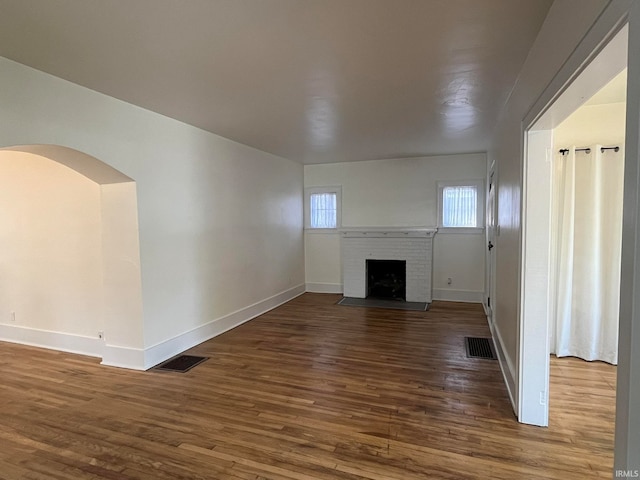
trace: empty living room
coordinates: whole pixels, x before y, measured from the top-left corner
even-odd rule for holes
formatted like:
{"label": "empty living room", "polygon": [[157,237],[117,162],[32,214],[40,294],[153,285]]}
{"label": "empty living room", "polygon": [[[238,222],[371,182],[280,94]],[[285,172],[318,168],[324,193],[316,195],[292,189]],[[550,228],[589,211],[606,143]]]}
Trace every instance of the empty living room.
{"label": "empty living room", "polygon": [[[539,479],[640,478],[640,284],[636,273],[640,267],[640,2],[629,0],[150,0],[0,0],[0,479]],[[576,260],[586,240],[593,250]]]}

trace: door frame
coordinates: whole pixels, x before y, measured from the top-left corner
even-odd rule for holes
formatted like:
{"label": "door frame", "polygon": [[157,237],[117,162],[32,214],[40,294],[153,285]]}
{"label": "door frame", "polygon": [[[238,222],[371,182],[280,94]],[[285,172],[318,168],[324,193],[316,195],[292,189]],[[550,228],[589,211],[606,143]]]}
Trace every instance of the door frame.
{"label": "door frame", "polygon": [[[495,276],[496,266],[496,253],[497,237],[499,233],[499,229],[497,225],[497,213],[498,203],[495,194],[497,190],[497,166],[495,161],[492,161],[489,167],[487,175],[486,198],[486,209],[485,220],[486,232],[485,245],[487,248],[485,251],[486,258],[485,263],[486,267],[484,305],[486,315],[491,325],[495,323],[494,319],[495,311],[494,305],[496,296],[495,292],[496,286]],[[490,243],[494,248],[489,248]],[[493,190],[493,196],[490,195]]]}
{"label": "door frame", "polygon": [[[552,307],[550,299],[549,282],[551,275],[550,255],[551,247],[551,213],[550,206],[551,186],[552,130],[557,125],[621,70],[615,66],[615,62],[627,61],[626,49],[628,42],[626,36],[618,36],[628,22],[629,2],[613,1],[607,7],[539,98],[523,121],[522,208],[521,258],[520,265],[521,280],[518,341],[518,418],[520,422],[543,426],[548,425],[549,347],[549,324]],[[611,57],[610,51],[624,44],[624,55]],[[607,64],[613,57],[614,65]],[[602,79],[603,72],[610,77]]]}

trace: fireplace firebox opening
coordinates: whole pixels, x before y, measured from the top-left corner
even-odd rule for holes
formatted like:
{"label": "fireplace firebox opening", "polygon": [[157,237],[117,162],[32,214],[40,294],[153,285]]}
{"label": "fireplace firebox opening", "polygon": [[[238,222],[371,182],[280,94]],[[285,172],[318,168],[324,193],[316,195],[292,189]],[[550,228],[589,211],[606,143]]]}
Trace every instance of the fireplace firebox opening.
{"label": "fireplace firebox opening", "polygon": [[388,299],[406,300],[406,261],[396,260],[368,260],[366,262],[367,297],[383,298]]}

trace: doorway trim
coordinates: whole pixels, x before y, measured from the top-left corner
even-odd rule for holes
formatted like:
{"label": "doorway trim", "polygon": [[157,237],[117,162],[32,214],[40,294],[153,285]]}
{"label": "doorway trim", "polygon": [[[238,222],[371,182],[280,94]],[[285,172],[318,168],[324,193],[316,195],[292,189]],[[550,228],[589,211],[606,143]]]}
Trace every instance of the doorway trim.
{"label": "doorway trim", "polygon": [[485,278],[485,290],[483,302],[486,314],[490,325],[494,325],[495,305],[495,282],[496,252],[495,248],[497,243],[498,230],[497,223],[497,209],[498,205],[497,198],[495,197],[497,189],[497,166],[495,161],[491,161],[487,172],[486,195],[485,232],[486,233],[485,242],[486,247],[485,256],[486,273]]}
{"label": "doorway trim", "polygon": [[518,417],[521,422],[541,426],[548,426],[549,355],[549,327],[553,307],[550,283],[553,277],[551,273],[551,161],[553,157],[553,129],[616,75],[626,67],[628,35],[625,15],[607,15],[605,10],[601,18],[610,18],[606,25],[596,24],[556,76],[524,120],[524,143],[522,213],[521,284],[519,332],[518,385]]}

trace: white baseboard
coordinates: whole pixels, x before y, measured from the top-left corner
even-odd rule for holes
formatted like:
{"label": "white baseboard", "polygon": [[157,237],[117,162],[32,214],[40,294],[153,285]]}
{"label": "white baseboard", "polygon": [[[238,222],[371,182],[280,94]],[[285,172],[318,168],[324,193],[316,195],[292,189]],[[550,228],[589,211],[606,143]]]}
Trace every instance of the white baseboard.
{"label": "white baseboard", "polygon": [[102,365],[138,370],[146,370],[190,348],[227,331],[289,301],[305,292],[305,285],[302,284],[215,320],[146,349],[140,349],[106,344],[100,339],[11,325],[0,324],[0,340],[15,343],[102,358]]}
{"label": "white baseboard", "polygon": [[516,382],[515,369],[511,360],[507,354],[504,347],[504,343],[498,329],[493,324],[490,318],[487,319],[498,358],[499,364],[507,390],[513,410],[517,417],[518,411],[515,394],[516,390]]}
{"label": "white baseboard", "polygon": [[4,324],[0,324],[0,340],[20,344],[55,350],[101,358],[103,354],[104,343],[102,339],[59,332],[50,331],[21,326]]}
{"label": "white baseboard", "polygon": [[306,291],[313,293],[320,293],[343,294],[343,284],[323,283],[306,283]]}
{"label": "white baseboard", "polygon": [[148,369],[184,351],[221,334],[273,309],[289,301],[305,292],[305,285],[302,284],[222,317],[211,321],[201,326],[155,345],[144,350],[143,369]]}
{"label": "white baseboard", "polygon": [[482,303],[483,301],[484,292],[482,291],[465,290],[443,289],[433,289],[432,294],[433,299],[436,300],[471,303]]}
{"label": "white baseboard", "polygon": [[142,349],[138,349],[130,347],[125,347],[107,344],[105,346],[101,364],[103,365],[124,368],[134,370],[146,370],[144,361],[145,355],[145,351]]}

